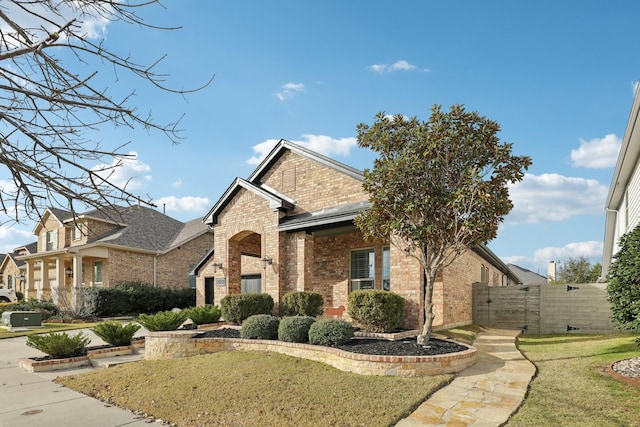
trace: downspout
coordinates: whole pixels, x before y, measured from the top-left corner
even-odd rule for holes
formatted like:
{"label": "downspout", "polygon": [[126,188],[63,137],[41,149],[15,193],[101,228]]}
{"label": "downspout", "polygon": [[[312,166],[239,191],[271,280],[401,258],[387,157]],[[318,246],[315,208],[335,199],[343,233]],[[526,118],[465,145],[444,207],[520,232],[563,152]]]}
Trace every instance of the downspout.
{"label": "downspout", "polygon": [[158,252],[156,252],[155,256],[154,254],[153,265],[153,287],[156,288],[157,286],[157,257],[158,257],[160,253]]}

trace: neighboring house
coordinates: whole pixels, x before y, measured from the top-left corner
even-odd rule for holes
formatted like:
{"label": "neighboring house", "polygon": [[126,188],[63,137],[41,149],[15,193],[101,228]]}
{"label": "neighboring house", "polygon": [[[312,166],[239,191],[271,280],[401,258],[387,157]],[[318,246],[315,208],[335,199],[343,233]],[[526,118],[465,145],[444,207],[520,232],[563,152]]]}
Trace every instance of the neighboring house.
{"label": "neighboring house", "polygon": [[179,221],[150,208],[137,206],[89,211],[74,216],[71,212],[48,207],[33,232],[38,238],[36,252],[15,257],[24,263],[25,298],[52,299],[57,303],[62,296],[69,297],[73,304],[77,303],[78,291],[84,287],[110,287],[119,283],[137,281],[167,288],[178,288],[195,287],[195,280],[189,273],[193,267],[212,246],[212,230],[198,219],[185,223]]}
{"label": "neighboring house", "polygon": [[518,266],[513,264],[508,264],[509,269],[519,278],[521,279],[523,285],[535,285],[544,284],[548,283],[549,279],[539,274],[527,269]]}
{"label": "neighboring house", "polygon": [[613,258],[619,249],[619,239],[626,233],[634,229],[640,223],[640,170],[639,166],[640,152],[640,85],[638,85],[620,151],[605,205],[606,215],[602,271],[602,277],[605,281]]}
{"label": "neighboring house", "polygon": [[[388,241],[374,243],[367,241],[353,223],[354,218],[370,205],[362,186],[363,175],[360,171],[282,139],[248,179],[237,178],[202,220],[214,229],[214,250],[197,264],[197,303],[219,303],[224,296],[244,292],[264,292],[270,294],[276,303],[276,313],[283,294],[290,291],[312,291],[322,294],[326,308],[346,308],[349,293],[356,289],[381,289],[393,291],[405,299],[405,327],[417,327],[421,320],[424,280],[423,272],[419,263]],[[475,246],[464,254],[440,275],[434,291],[436,326],[472,323],[472,282],[486,282],[499,287],[520,281],[486,246]]]}
{"label": "neighboring house", "polygon": [[1,264],[0,265],[0,287],[9,289],[13,289],[24,294],[25,290],[26,276],[26,262],[17,258],[21,256],[35,253],[37,249],[37,242],[33,242],[33,243],[15,248],[13,252],[5,255]]}

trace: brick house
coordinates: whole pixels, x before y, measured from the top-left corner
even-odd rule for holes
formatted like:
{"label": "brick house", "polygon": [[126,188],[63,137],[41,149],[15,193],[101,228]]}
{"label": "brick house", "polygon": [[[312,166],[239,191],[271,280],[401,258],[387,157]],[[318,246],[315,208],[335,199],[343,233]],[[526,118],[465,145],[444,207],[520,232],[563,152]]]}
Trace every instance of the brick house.
{"label": "brick house", "polygon": [[0,288],[13,289],[24,294],[25,290],[26,266],[26,262],[18,258],[19,256],[35,253],[37,249],[37,242],[34,242],[27,245],[15,248],[11,253],[5,255],[0,266]]}
{"label": "brick house", "polygon": [[[362,187],[363,173],[358,170],[282,139],[247,180],[237,177],[202,221],[214,229],[214,248],[193,270],[197,277],[197,303],[219,303],[225,295],[246,292],[267,292],[273,297],[277,307],[282,296],[289,291],[311,291],[323,294],[325,309],[346,307],[350,291],[357,289],[383,289],[395,292],[405,299],[405,327],[416,327],[420,324],[423,295],[423,272],[418,262],[388,242],[373,243],[364,239],[352,220],[369,205],[368,198]],[[472,282],[486,282],[496,286],[507,285],[519,280],[486,246],[478,246],[469,250],[441,274],[434,293],[436,319],[434,325],[448,326],[472,322]]]}
{"label": "brick house", "polygon": [[193,267],[212,246],[212,230],[198,219],[184,223],[148,207],[134,206],[125,208],[93,210],[74,216],[72,212],[48,207],[33,232],[37,236],[36,251],[14,257],[23,263],[24,289],[25,298],[52,299],[57,303],[61,295],[71,298],[72,303],[77,303],[78,290],[84,287],[110,287],[122,282],[138,281],[160,287],[175,288],[185,288],[194,285],[189,273]]}

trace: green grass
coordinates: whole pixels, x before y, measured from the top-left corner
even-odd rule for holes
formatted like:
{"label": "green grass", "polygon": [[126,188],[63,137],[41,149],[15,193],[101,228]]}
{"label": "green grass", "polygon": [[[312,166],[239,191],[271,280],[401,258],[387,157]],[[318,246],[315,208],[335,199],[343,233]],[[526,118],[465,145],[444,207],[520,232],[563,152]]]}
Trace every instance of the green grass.
{"label": "green grass", "polygon": [[61,384],[112,404],[151,415],[181,426],[221,425],[234,426],[391,426],[407,416],[434,392],[452,379],[450,375],[419,378],[377,377],[359,375],[340,371],[324,364],[275,353],[236,351],[159,361],[144,361],[57,379]]}
{"label": "green grass", "polygon": [[510,419],[506,426],[579,426],[583,427],[630,426],[640,426],[640,390],[621,381],[614,379],[605,373],[605,369],[618,360],[640,356],[640,350],[634,341],[635,336],[628,334],[604,335],[565,335],[548,336],[528,336],[518,339],[518,347],[525,356],[537,366],[537,375],[530,384],[530,391],[523,405],[515,416]]}
{"label": "green grass", "polygon": [[56,332],[94,327],[97,323],[42,323],[42,327],[32,328],[28,330],[12,332],[4,328],[0,328],[0,339],[10,338],[35,334],[44,334],[52,332]]}

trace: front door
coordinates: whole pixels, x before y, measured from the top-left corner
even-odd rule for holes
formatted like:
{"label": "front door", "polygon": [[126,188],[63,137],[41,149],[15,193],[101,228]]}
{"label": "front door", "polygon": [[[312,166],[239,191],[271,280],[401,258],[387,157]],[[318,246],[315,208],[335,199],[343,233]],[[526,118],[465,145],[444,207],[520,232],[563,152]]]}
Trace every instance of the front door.
{"label": "front door", "polygon": [[205,277],[205,282],[204,280],[205,288],[205,304],[212,305],[214,304],[214,277]]}

